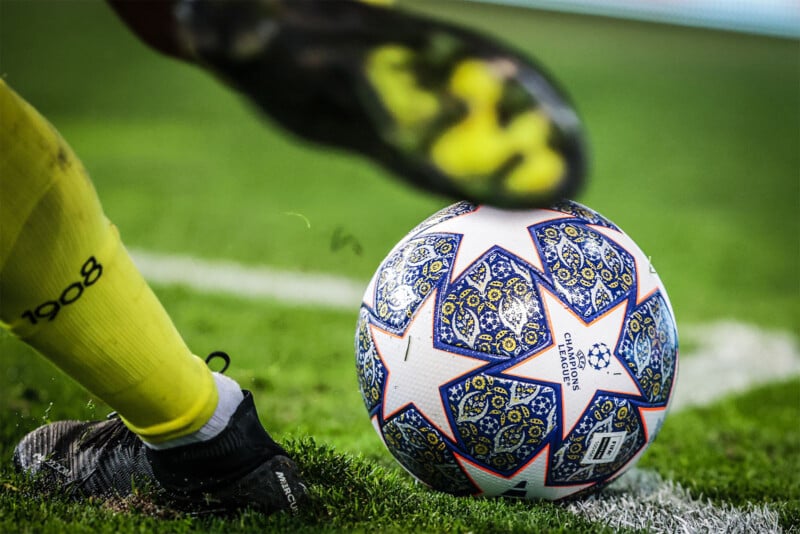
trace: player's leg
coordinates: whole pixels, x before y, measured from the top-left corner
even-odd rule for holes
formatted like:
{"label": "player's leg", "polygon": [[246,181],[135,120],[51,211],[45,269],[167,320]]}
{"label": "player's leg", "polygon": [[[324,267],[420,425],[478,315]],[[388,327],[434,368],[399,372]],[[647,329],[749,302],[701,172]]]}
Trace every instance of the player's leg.
{"label": "player's leg", "polygon": [[[228,377],[211,373],[203,361],[190,352],[164,310],[133,264],[113,225],[106,219],[87,174],[66,143],[46,120],[0,80],[0,194],[3,204],[0,215],[0,320],[7,328],[120,413],[127,428],[119,420],[96,424],[61,423],[37,430],[24,440],[16,450],[16,462],[27,472],[41,471],[49,483],[71,486],[80,481],[78,490],[90,495],[130,492],[131,476],[148,479],[151,474],[166,489],[185,494],[178,482],[170,489],[172,471],[181,469],[181,454],[208,451],[208,461],[224,449],[206,446],[243,430],[229,426],[243,426],[263,445],[248,467],[255,468],[273,456],[286,454],[259,429],[251,399]],[[193,482],[207,487],[212,481],[202,479]],[[175,463],[174,468],[162,461],[165,457]],[[230,459],[217,459],[230,468]],[[99,474],[92,479],[95,466]]]}
{"label": "player's leg", "polygon": [[247,96],[256,105],[283,126],[306,139],[353,150],[374,159],[410,182],[432,191],[484,203],[510,207],[539,207],[575,194],[581,184],[587,163],[581,124],[569,100],[542,68],[521,54],[483,35],[396,9],[372,4],[385,2],[311,0],[166,0],[159,11],[146,12],[141,3],[129,0],[108,0],[141,38],[163,52],[199,63]]}

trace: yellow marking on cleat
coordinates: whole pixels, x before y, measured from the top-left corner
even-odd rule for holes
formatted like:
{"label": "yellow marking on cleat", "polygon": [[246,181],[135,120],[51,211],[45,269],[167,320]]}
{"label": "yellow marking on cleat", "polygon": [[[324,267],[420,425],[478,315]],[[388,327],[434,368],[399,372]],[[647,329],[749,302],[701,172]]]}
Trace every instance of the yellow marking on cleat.
{"label": "yellow marking on cleat", "polygon": [[434,94],[419,87],[416,77],[412,69],[413,52],[408,48],[397,45],[386,45],[376,49],[367,57],[366,70],[367,76],[379,95],[384,105],[399,125],[403,127],[410,127],[423,124],[436,116],[440,108],[438,100]]}
{"label": "yellow marking on cleat", "polygon": [[450,89],[454,95],[461,97],[470,105],[479,108],[495,107],[500,100],[503,90],[503,82],[494,75],[485,62],[474,60],[465,60],[458,65],[452,75],[450,82]]}
{"label": "yellow marking on cleat", "polygon": [[565,164],[563,158],[556,152],[548,148],[538,152],[532,157],[526,158],[522,163],[512,170],[505,182],[505,186],[510,192],[524,194],[552,192],[562,180],[565,172]]}
{"label": "yellow marking on cleat", "polygon": [[497,109],[503,95],[504,81],[487,62],[475,60],[466,60],[456,67],[450,81],[450,91],[466,103],[469,112],[462,121],[443,133],[431,148],[431,156],[435,164],[444,172],[463,182],[485,181],[488,177],[494,174],[515,155],[521,156],[522,161],[508,173],[503,186],[510,192],[520,194],[543,193],[552,190],[563,178],[565,164],[562,157],[548,147],[548,138],[551,128],[549,119],[539,110],[532,109],[519,114],[505,128],[500,124]]}
{"label": "yellow marking on cleat", "polygon": [[508,142],[518,150],[522,151],[546,148],[550,131],[550,125],[549,120],[544,114],[538,111],[528,111],[521,114],[512,121],[507,128]]}
{"label": "yellow marking on cleat", "polygon": [[503,142],[493,111],[489,110],[473,110],[464,120],[444,133],[435,143],[431,152],[432,159],[438,167],[453,177],[461,179],[468,179],[478,174],[483,175],[492,173],[509,157],[510,152]]}
{"label": "yellow marking on cleat", "polygon": [[469,60],[461,63],[454,71],[450,80],[450,91],[467,104],[468,114],[462,121],[445,132],[434,144],[431,150],[431,155],[436,165],[447,173],[457,178],[471,178],[477,174],[483,175],[492,173],[509,157],[511,152],[502,134],[496,113],[496,107],[502,95],[502,82],[492,75],[484,63],[476,60]]}
{"label": "yellow marking on cleat", "polygon": [[[553,124],[542,110],[530,106],[524,107],[506,124],[501,124],[499,110],[508,82],[516,73],[514,65],[473,59],[463,60],[453,68],[446,87],[439,93],[421,87],[415,68],[415,52],[409,48],[395,43],[375,48],[368,56],[365,64],[367,77],[395,124],[388,131],[397,144],[410,151],[418,150],[442,114],[449,99],[460,101],[466,109],[466,114],[457,122],[444,129],[432,142],[428,155],[436,167],[453,181],[474,193],[482,194],[497,186],[514,195],[544,195],[556,189],[564,178],[566,166],[563,156],[548,146]],[[502,181],[498,184],[491,183],[496,176]]]}

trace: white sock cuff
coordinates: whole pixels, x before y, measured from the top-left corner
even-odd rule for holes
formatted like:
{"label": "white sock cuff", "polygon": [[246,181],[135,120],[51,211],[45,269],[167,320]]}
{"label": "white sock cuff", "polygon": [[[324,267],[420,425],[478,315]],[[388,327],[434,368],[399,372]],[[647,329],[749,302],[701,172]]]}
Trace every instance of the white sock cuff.
{"label": "white sock cuff", "polygon": [[197,431],[191,434],[160,443],[155,444],[144,441],[149,448],[159,450],[168,449],[199,442],[207,441],[217,436],[226,428],[231,418],[244,398],[241,388],[235,380],[219,373],[212,372],[218,393],[218,404],[211,418]]}
{"label": "white sock cuff", "polygon": [[216,409],[210,420],[197,432],[200,441],[205,441],[214,437],[224,430],[235,412],[244,398],[241,388],[235,380],[219,373],[213,373],[218,392],[218,404]]}

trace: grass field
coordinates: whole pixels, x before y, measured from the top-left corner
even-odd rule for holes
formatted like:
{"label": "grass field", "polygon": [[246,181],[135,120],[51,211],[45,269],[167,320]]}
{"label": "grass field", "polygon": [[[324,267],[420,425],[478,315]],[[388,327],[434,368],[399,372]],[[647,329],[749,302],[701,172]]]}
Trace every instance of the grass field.
{"label": "grass field", "polygon": [[[495,34],[537,57],[567,86],[587,125],[593,152],[592,178],[580,200],[620,224],[651,257],[669,291],[680,325],[702,333],[682,339],[682,359],[699,358],[703,327],[727,319],[771,333],[788,333],[791,357],[797,358],[796,336],[800,335],[800,66],[798,41],[451,2],[417,2],[412,7]],[[88,167],[109,217],[117,224],[127,245],[141,250],[309,273],[328,273],[365,283],[393,244],[422,219],[449,201],[413,191],[365,161],[296,142],[260,119],[238,97],[201,72],[155,55],[135,40],[100,1],[0,0],[0,74],[54,123]],[[191,347],[198,355],[223,348],[234,356],[230,374],[254,392],[265,425],[293,451],[313,488],[313,508],[298,518],[245,515],[231,519],[150,516],[131,502],[126,507],[36,500],[10,468],[11,451],[23,434],[49,419],[103,417],[108,410],[15,339],[0,334],[0,477],[0,532],[126,532],[367,531],[504,532],[614,530],[611,506],[607,517],[591,517],[561,505],[457,498],[433,493],[412,482],[386,452],[366,416],[354,373],[353,335],[358,309],[322,309],[266,299],[255,300],[159,285],[155,289]],[[694,502],[743,511],[763,507],[777,515],[776,529],[799,530],[800,516],[800,379],[786,375],[758,388],[673,412],[639,467],[689,491]],[[776,354],[755,349],[748,356],[768,366]],[[718,378],[712,373],[691,379],[700,388]],[[351,236],[346,246],[338,246],[342,235]]]}

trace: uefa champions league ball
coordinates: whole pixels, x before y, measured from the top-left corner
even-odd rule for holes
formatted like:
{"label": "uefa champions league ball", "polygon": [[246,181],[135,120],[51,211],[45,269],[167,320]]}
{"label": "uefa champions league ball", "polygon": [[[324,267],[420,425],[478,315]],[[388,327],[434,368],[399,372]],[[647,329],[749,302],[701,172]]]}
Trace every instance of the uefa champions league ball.
{"label": "uefa champions league ball", "polygon": [[597,490],[633,465],[655,438],[667,412],[676,377],[678,350],[676,323],[665,289],[646,255],[625,233],[603,216],[579,204],[566,201],[548,210],[504,211],[461,201],[425,220],[396,245],[373,276],[361,306],[355,341],[358,383],[373,426],[393,456],[414,477],[435,489],[458,495],[508,496],[556,500]]}

